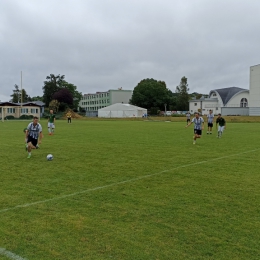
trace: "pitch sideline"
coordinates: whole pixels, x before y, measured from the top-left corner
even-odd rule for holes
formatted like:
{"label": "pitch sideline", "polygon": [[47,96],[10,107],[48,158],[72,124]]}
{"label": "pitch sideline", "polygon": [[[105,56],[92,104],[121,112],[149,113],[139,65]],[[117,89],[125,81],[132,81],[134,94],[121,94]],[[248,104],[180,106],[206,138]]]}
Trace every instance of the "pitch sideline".
{"label": "pitch sideline", "polygon": [[28,260],[25,258],[23,258],[9,251],[8,251],[4,248],[0,248],[0,256],[2,255],[10,259],[15,260]]}

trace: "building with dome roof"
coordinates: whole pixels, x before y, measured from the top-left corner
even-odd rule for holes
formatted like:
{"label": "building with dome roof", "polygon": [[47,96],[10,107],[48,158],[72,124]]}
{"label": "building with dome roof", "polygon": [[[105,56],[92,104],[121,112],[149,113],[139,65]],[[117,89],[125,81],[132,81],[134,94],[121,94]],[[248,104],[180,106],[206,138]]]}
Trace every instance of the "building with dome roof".
{"label": "building with dome roof", "polygon": [[203,95],[200,99],[191,99],[189,102],[189,109],[191,113],[198,112],[202,113],[203,115],[209,113],[209,110],[212,110],[214,114],[220,113],[223,115],[239,115],[260,116],[260,65],[250,67],[250,85],[249,89],[245,89],[236,87],[231,87],[219,89],[214,89],[209,92],[209,97],[204,99]]}

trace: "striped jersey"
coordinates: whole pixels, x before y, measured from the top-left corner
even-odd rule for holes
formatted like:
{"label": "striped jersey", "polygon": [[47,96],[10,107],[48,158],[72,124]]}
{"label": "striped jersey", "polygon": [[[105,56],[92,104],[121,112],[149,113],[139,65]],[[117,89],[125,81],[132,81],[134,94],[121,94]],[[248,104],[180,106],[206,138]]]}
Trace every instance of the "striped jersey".
{"label": "striped jersey", "polygon": [[204,123],[204,119],[202,117],[196,118],[195,116],[192,120],[192,121],[194,124],[194,129],[198,130],[202,130],[202,123]]}
{"label": "striped jersey", "polygon": [[32,121],[28,126],[27,129],[29,132],[29,136],[30,136],[35,139],[38,139],[40,131],[41,133],[42,131],[42,127],[38,122],[35,126]]}
{"label": "striped jersey", "polygon": [[209,113],[207,116],[208,123],[213,123],[214,117],[213,113]]}

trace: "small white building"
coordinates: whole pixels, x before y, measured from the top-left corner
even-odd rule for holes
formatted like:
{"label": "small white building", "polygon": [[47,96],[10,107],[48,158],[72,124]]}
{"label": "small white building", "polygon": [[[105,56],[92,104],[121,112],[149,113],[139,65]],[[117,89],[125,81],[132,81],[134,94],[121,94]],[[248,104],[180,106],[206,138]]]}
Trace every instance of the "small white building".
{"label": "small white building", "polygon": [[117,103],[100,109],[98,109],[98,117],[109,118],[121,118],[142,117],[143,115],[147,115],[147,109],[132,105],[128,104],[121,103]]}

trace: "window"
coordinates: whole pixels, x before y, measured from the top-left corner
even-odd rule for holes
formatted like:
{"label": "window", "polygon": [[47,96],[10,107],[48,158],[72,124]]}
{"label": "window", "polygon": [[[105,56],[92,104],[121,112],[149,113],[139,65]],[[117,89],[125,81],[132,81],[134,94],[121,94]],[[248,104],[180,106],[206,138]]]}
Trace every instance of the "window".
{"label": "window", "polygon": [[242,98],[240,102],[240,107],[247,107],[248,106],[248,102],[246,98]]}
{"label": "window", "polygon": [[216,107],[216,110],[218,110],[218,107]]}
{"label": "window", "polygon": [[197,106],[197,103],[194,103],[194,106]]}
{"label": "window", "polygon": [[32,114],[34,114],[38,113],[38,109],[36,109],[32,108],[31,111]]}
{"label": "window", "polygon": [[28,113],[28,108],[22,108],[21,111],[21,113],[26,114]]}
{"label": "window", "polygon": [[15,113],[15,108],[7,108],[7,113]]}
{"label": "window", "polygon": [[189,111],[192,112],[193,112],[193,110]]}

